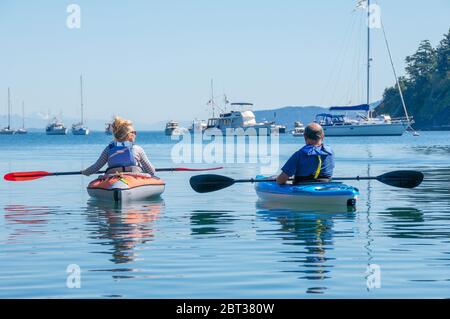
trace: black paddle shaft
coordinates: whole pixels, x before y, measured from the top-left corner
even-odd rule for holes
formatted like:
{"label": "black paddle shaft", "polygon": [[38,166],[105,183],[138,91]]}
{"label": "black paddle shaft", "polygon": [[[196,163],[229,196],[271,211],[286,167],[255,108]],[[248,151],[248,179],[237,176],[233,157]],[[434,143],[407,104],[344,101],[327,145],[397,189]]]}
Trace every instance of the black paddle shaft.
{"label": "black paddle shaft", "polygon": [[[211,174],[207,174],[203,175],[192,176],[190,180],[190,185],[196,192],[203,193],[212,192],[229,187],[236,183],[274,182],[277,179],[243,179],[235,180],[229,177]],[[388,185],[401,188],[413,188],[421,184],[424,177],[421,172],[403,170],[405,171],[395,171],[386,173],[376,177],[343,177],[333,178],[333,180],[377,180]]]}

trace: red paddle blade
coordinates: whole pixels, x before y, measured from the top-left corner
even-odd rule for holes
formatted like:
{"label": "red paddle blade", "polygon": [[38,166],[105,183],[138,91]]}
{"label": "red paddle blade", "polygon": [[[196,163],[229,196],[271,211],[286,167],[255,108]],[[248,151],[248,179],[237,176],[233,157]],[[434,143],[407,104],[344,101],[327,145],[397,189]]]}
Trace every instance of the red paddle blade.
{"label": "red paddle blade", "polygon": [[51,173],[43,171],[34,171],[32,172],[14,172],[4,175],[4,179],[8,181],[27,181],[41,178],[47,176],[51,175]]}

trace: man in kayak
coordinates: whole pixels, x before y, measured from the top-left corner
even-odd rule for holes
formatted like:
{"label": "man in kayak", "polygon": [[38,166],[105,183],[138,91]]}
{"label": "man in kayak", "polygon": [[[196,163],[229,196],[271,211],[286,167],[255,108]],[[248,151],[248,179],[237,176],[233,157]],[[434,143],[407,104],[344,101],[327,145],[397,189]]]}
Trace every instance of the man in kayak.
{"label": "man in kayak", "polygon": [[115,117],[112,127],[114,138],[115,140],[108,145],[103,151],[97,161],[91,166],[86,169],[81,171],[82,174],[88,176],[96,173],[106,164],[108,164],[108,168],[105,174],[112,174],[118,172],[124,172],[147,173],[153,176],[155,172],[155,169],[148,159],[144,150],[139,146],[134,144],[137,133],[135,130],[131,121],[123,119],[119,117]]}
{"label": "man in kayak", "polygon": [[282,173],[277,178],[277,184],[285,184],[291,176],[294,176],[294,184],[306,181],[316,181],[327,182],[332,178],[334,166],[334,154],[331,148],[323,144],[324,134],[322,127],[316,123],[311,123],[305,128],[304,135],[306,145],[296,152],[295,152],[281,169]]}

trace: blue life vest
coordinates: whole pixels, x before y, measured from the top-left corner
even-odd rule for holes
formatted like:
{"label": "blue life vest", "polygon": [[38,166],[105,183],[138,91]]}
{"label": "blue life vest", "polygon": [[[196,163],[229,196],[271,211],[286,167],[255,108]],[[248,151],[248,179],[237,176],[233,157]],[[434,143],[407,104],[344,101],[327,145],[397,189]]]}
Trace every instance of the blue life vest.
{"label": "blue life vest", "polygon": [[123,167],[137,166],[132,147],[133,147],[133,143],[127,141],[125,142],[112,142],[109,144],[108,155],[108,168]]}
{"label": "blue life vest", "polygon": [[330,147],[323,145],[320,146],[306,145],[296,152],[295,152],[282,168],[281,170],[290,176],[303,177],[310,177],[314,179],[321,178],[328,178],[332,177],[335,164],[334,163],[334,154]]}

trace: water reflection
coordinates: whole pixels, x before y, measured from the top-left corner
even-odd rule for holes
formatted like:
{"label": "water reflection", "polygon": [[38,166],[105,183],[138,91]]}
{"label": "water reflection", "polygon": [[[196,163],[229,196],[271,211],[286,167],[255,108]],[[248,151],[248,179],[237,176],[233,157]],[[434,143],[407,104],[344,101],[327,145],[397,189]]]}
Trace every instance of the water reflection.
{"label": "water reflection", "polygon": [[223,228],[228,224],[231,224],[236,218],[229,214],[234,211],[210,210],[192,210],[190,217],[191,231],[191,235],[195,236],[198,235],[221,235],[218,237],[223,237],[227,233],[232,232]]}
{"label": "water reflection", "polygon": [[[354,210],[348,211],[347,207],[320,207],[294,210],[280,207],[276,208],[276,204],[258,201],[257,206],[257,213],[260,219],[271,222],[276,222],[280,227],[276,230],[271,232],[272,235],[282,240],[283,245],[295,246],[295,250],[284,251],[287,257],[280,262],[294,263],[298,264],[298,268],[283,271],[302,274],[298,279],[305,279],[314,284],[307,288],[306,293],[324,293],[327,288],[323,281],[331,277],[330,272],[334,266],[331,262],[334,258],[326,256],[328,252],[333,249],[333,240],[335,233],[334,228],[334,224],[336,220],[354,219],[355,215]],[[263,231],[265,236],[267,235],[267,231]]]}
{"label": "water reflection", "polygon": [[[433,218],[426,218],[423,212],[418,209],[407,207],[399,207],[397,208],[389,208],[379,214],[388,218],[384,223],[385,232],[390,238],[411,239],[448,239],[450,236],[450,230],[448,226],[450,220],[450,216],[448,217],[444,215],[441,217],[434,216]],[[406,242],[409,244],[412,242]]]}
{"label": "water reflection", "polygon": [[31,206],[16,204],[18,205],[7,205],[3,207],[6,229],[10,230],[7,239],[8,244],[16,243],[21,239],[27,238],[29,239],[36,236],[44,236],[47,232],[47,225],[49,222],[49,215],[55,211],[55,208],[51,208],[46,206]]}
{"label": "water reflection", "polygon": [[159,217],[164,208],[164,201],[161,199],[154,201],[129,204],[103,202],[90,200],[88,203],[86,212],[89,226],[94,226],[90,238],[94,239],[102,245],[111,246],[112,254],[111,261],[117,264],[122,264],[129,263],[135,260],[137,256],[136,249],[139,244],[143,244],[152,241],[155,235],[154,223]]}

